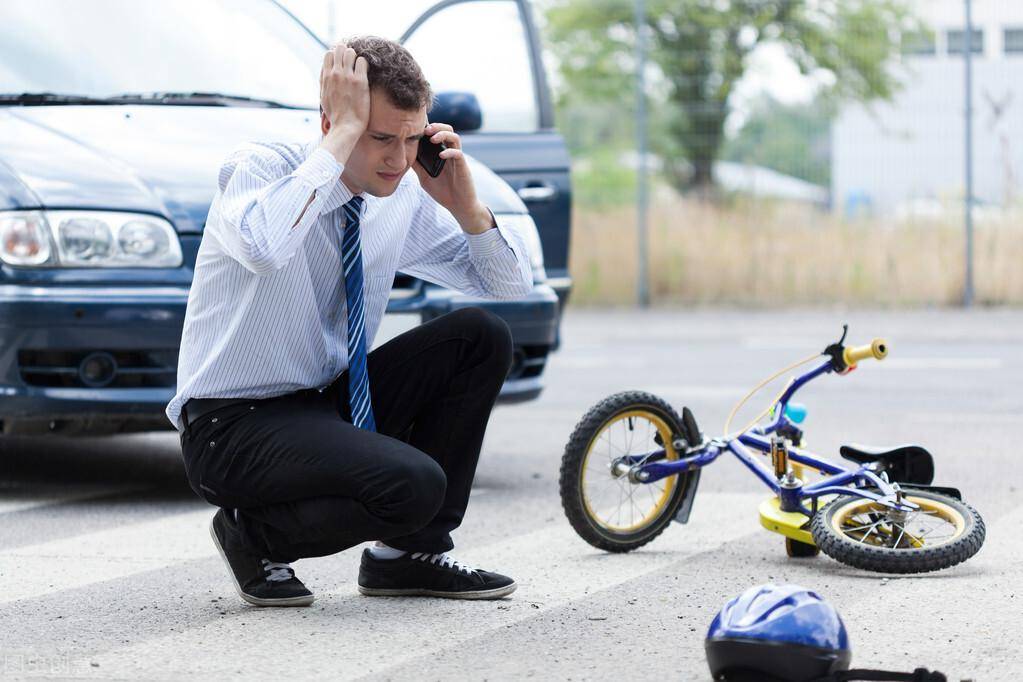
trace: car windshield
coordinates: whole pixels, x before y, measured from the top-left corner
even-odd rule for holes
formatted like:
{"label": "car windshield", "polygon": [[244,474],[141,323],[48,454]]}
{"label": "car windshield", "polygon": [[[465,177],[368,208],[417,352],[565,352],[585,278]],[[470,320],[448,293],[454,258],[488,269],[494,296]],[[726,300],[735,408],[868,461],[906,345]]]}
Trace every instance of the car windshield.
{"label": "car windshield", "polygon": [[[217,103],[228,105],[248,100],[267,100],[289,106],[317,108],[319,91],[318,74],[325,48],[282,8],[268,0],[176,0],[172,2],[140,2],[136,0],[18,0],[5,3],[0,28],[0,96],[24,93],[51,93],[103,99],[128,94],[169,93],[213,93],[225,96]],[[159,97],[148,100],[154,103],[176,103],[173,98]]]}

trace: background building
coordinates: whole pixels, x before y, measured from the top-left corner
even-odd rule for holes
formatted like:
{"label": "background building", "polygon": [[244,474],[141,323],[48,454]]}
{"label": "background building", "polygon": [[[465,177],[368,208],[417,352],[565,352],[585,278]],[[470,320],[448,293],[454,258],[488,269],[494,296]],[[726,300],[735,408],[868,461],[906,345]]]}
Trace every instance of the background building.
{"label": "background building", "polygon": [[[960,209],[965,187],[964,152],[965,71],[963,51],[965,44],[963,0],[918,0],[917,13],[932,28],[932,36],[905,46],[904,89],[889,103],[844,105],[832,128],[832,193],[834,209],[852,215],[863,213],[898,214],[934,214]],[[1006,207],[1023,200],[1023,13],[1023,2],[1012,0],[973,0],[974,195],[979,206]]]}

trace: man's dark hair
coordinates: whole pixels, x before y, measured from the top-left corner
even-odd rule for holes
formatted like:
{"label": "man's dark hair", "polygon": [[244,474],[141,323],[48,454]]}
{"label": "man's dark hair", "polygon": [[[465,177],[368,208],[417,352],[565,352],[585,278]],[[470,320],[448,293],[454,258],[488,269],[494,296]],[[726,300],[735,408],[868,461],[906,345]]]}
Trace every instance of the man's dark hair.
{"label": "man's dark hair", "polygon": [[345,41],[358,55],[365,58],[368,63],[368,84],[370,89],[378,88],[384,92],[392,104],[401,109],[408,110],[417,110],[425,105],[428,109],[432,104],[433,93],[419,66],[408,51],[399,44],[383,38],[372,36],[360,36],[350,38]]}

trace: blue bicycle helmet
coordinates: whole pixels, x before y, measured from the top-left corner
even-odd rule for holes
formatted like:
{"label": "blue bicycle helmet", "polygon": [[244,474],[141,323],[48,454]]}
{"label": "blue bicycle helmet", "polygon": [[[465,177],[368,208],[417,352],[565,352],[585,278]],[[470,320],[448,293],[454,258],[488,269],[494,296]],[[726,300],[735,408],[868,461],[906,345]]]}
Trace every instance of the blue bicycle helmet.
{"label": "blue bicycle helmet", "polygon": [[707,658],[714,680],[732,682],[775,680],[787,682],[806,682],[826,677],[849,668],[851,653],[846,629],[836,610],[815,593],[799,586],[766,584],[750,588],[738,597],[729,601],[711,623],[705,644]]}
{"label": "blue bicycle helmet", "polygon": [[851,653],[844,624],[835,610],[815,593],[795,585],[776,586],[768,584],[751,588],[726,604],[712,622],[705,645],[707,657],[714,680],[721,682],[850,682],[854,680],[897,682],[947,682],[945,674],[920,667],[911,672],[896,672],[873,669],[848,669]]}

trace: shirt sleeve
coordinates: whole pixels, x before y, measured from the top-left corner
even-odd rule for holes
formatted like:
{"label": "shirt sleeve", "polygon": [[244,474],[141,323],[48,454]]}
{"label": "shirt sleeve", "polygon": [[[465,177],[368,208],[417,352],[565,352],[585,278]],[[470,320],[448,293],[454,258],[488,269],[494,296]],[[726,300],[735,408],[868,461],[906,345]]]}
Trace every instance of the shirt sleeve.
{"label": "shirt sleeve", "polygon": [[255,274],[268,274],[283,267],[299,249],[305,236],[318,217],[322,206],[344,169],[328,151],[318,148],[296,168],[284,157],[274,151],[248,147],[229,156],[220,171],[220,195],[217,200],[219,218],[206,228],[212,228],[218,241],[229,255]]}
{"label": "shirt sleeve", "polygon": [[498,299],[510,299],[524,296],[532,290],[533,280],[527,244],[512,226],[502,225],[499,218],[495,218],[497,226],[479,234],[469,234],[463,231],[451,213],[441,206],[421,187],[417,187],[420,203],[413,216],[397,269],[410,275],[469,295]]}

